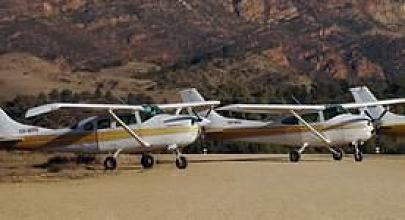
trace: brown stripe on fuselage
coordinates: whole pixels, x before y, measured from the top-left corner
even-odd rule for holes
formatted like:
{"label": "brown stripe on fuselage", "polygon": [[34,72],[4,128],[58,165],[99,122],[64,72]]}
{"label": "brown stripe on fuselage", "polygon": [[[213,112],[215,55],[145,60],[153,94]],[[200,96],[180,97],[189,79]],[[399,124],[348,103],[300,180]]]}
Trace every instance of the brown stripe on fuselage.
{"label": "brown stripe on fuselage", "polygon": [[[267,136],[271,136],[287,134],[293,134],[298,133],[311,132],[309,128],[304,125],[281,125],[279,126],[275,126],[255,128],[245,128],[225,129],[221,131],[217,131],[207,132],[206,135],[208,138],[215,139],[235,139],[256,137]],[[323,132],[335,129],[348,129],[363,128],[360,125],[351,123],[341,123],[336,125],[330,126],[326,126],[322,124],[312,125],[317,131]]]}
{"label": "brown stripe on fuselage", "polygon": [[401,136],[405,134],[405,124],[397,124],[399,125],[383,126],[382,125],[380,132],[384,135],[401,135]]}

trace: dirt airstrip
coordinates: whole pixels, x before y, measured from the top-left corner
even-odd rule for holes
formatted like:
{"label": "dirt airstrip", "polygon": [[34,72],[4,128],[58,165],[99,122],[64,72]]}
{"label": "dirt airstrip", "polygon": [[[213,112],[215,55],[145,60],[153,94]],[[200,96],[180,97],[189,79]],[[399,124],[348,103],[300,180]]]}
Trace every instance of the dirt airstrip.
{"label": "dirt airstrip", "polygon": [[[355,163],[349,155],[339,162],[332,161],[329,155],[305,155],[302,162],[295,164],[289,163],[284,155],[189,155],[191,162],[187,170],[177,170],[173,164],[169,163],[172,159],[170,155],[157,156],[160,162],[151,170],[142,170],[136,162],[137,158],[125,156],[118,171],[104,172],[99,165],[84,165],[78,168],[71,166],[50,173],[37,166],[30,168],[29,159],[17,161],[13,164],[2,155],[0,171],[0,219],[369,219],[405,219],[405,156],[366,156],[364,163]],[[36,156],[35,160],[42,161],[44,156]]]}

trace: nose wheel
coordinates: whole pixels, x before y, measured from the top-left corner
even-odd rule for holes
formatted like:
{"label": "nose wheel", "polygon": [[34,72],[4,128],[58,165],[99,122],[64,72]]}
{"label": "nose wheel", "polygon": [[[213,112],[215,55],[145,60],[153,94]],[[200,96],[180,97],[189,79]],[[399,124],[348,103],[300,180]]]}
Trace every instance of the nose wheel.
{"label": "nose wheel", "polygon": [[141,159],[141,164],[143,168],[148,169],[152,168],[154,165],[154,157],[152,155],[148,154],[142,154]]}
{"label": "nose wheel", "polygon": [[361,162],[363,159],[363,155],[360,149],[359,148],[363,143],[362,144],[359,140],[358,142],[355,142],[354,145],[355,151],[354,156],[355,162]]}
{"label": "nose wheel", "polygon": [[360,162],[364,159],[363,158],[362,152],[358,151],[360,152],[356,152],[354,155],[354,158],[356,162]]}
{"label": "nose wheel", "polygon": [[182,154],[178,146],[176,145],[172,145],[167,148],[175,153],[176,157],[175,163],[177,168],[180,169],[186,169],[188,165],[188,162],[186,157],[182,155]]}
{"label": "nose wheel", "polygon": [[186,157],[182,156],[178,156],[176,159],[176,167],[179,169],[186,169],[188,165],[188,161],[187,161]]}

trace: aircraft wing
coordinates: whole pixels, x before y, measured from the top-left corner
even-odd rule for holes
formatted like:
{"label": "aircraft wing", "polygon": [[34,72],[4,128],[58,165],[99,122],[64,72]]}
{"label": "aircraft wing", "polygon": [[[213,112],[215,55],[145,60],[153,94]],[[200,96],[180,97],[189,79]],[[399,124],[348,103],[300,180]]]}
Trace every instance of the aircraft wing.
{"label": "aircraft wing", "polygon": [[165,104],[161,104],[155,105],[158,107],[163,110],[180,109],[186,108],[205,107],[212,107],[216,106],[220,104],[220,101],[202,101],[200,102],[195,102],[181,103]]}
{"label": "aircraft wing", "polygon": [[325,105],[312,105],[290,104],[233,104],[216,109],[216,110],[223,111],[227,111],[247,113],[270,114],[287,114],[292,112],[290,111],[293,111],[299,114],[314,113],[327,109]]}
{"label": "aircraft wing", "polygon": [[48,104],[32,108],[28,110],[26,114],[26,118],[28,118],[44,114],[64,108],[79,108],[86,109],[103,110],[114,109],[127,110],[131,110],[138,111],[143,110],[143,106],[122,105],[100,104],[83,104],[63,103],[51,103],[53,104]]}
{"label": "aircraft wing", "polygon": [[[28,118],[44,114],[64,108],[79,108],[83,109],[102,110],[122,110],[141,111],[145,110],[145,106],[139,105],[134,105],[112,104],[86,104],[64,103],[51,103],[53,104],[48,104],[32,108],[28,110],[26,114],[26,118]],[[177,109],[197,107],[207,106],[212,107],[220,104],[220,101],[203,101],[205,102],[189,103],[182,103],[166,104],[162,104],[152,105],[164,110]]]}
{"label": "aircraft wing", "polygon": [[346,109],[357,109],[369,107],[386,106],[392,105],[403,104],[405,103],[405,98],[399,98],[395,99],[391,99],[376,101],[372,102],[358,103],[350,103],[342,104],[341,106]]}

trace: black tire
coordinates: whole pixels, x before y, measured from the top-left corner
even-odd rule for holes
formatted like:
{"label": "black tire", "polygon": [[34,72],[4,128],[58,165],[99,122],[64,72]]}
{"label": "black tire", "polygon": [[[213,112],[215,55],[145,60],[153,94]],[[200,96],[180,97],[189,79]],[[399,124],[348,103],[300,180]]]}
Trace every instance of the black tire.
{"label": "black tire", "polygon": [[362,152],[359,152],[354,154],[354,158],[356,162],[362,162],[363,158],[363,156]]}
{"label": "black tire", "polygon": [[106,158],[105,158],[104,162],[104,166],[105,170],[116,170],[117,168],[117,162],[116,158],[115,158],[111,156],[110,156]]}
{"label": "black tire", "polygon": [[333,149],[336,151],[336,153],[332,153],[333,159],[337,161],[341,161],[343,157],[344,152],[343,151],[341,148],[340,148]]}
{"label": "black tire", "polygon": [[301,155],[298,151],[294,150],[292,150],[291,152],[290,150],[289,156],[290,162],[295,162],[293,163],[298,162],[299,162]]}
{"label": "black tire", "polygon": [[154,166],[155,160],[154,162],[154,157],[152,155],[148,154],[143,154],[141,158],[141,164],[143,168],[148,169],[152,168]]}
{"label": "black tire", "polygon": [[179,169],[186,169],[188,165],[188,161],[187,161],[186,157],[182,156],[178,156],[180,157],[176,158],[176,167]]}

